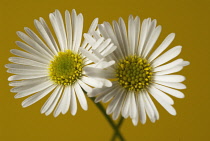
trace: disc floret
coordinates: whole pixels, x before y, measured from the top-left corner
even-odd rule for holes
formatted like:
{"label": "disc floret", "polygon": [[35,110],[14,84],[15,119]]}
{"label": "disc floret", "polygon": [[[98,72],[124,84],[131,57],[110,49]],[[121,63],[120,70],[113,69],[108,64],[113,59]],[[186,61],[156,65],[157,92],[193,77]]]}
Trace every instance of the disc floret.
{"label": "disc floret", "polygon": [[83,60],[80,54],[73,53],[72,51],[68,50],[64,51],[66,52],[59,52],[57,56],[54,57],[54,60],[51,61],[49,67],[49,75],[51,80],[55,82],[54,83],[65,86],[74,84],[76,81],[77,80],[81,78],[82,74],[82,70],[84,65],[83,64]]}
{"label": "disc floret", "polygon": [[152,77],[152,68],[150,64],[149,64],[147,60],[137,56],[128,56],[124,59],[119,61],[116,68],[116,76],[120,85],[124,88],[131,91],[136,91],[136,92],[140,91],[145,88],[151,83]]}

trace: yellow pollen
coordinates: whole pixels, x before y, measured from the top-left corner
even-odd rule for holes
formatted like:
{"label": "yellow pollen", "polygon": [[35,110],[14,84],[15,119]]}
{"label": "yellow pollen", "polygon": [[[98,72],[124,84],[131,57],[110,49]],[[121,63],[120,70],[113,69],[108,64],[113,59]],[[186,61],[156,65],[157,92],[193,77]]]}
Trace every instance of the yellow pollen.
{"label": "yellow pollen", "polygon": [[146,59],[141,58],[137,56],[128,56],[124,59],[119,61],[116,65],[116,76],[118,80],[118,83],[124,88],[128,90],[137,92],[140,91],[145,88],[151,83],[152,79],[152,68]]}
{"label": "yellow pollen", "polygon": [[72,51],[68,50],[64,51],[66,52],[59,52],[57,56],[54,57],[54,60],[51,61],[49,67],[49,76],[52,81],[54,81],[54,83],[65,86],[74,84],[77,80],[81,78],[82,74],[82,69],[84,65],[83,62],[83,60],[80,54],[73,53]]}

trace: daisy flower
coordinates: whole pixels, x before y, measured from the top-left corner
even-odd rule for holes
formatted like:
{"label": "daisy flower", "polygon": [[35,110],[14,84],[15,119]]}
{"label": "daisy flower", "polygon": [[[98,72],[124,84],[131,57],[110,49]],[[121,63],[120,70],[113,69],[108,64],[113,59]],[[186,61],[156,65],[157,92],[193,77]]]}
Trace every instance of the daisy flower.
{"label": "daisy flower", "polygon": [[[17,34],[24,42],[17,41],[16,44],[23,50],[12,49],[11,53],[19,57],[10,57],[9,60],[13,64],[7,64],[8,72],[15,74],[7,79],[12,82],[8,84],[15,87],[10,91],[16,93],[15,98],[27,97],[22,103],[23,108],[24,107],[30,106],[44,97],[50,94],[50,96],[41,109],[41,113],[48,115],[54,111],[54,116],[57,117],[60,113],[65,114],[69,109],[72,115],[75,115],[77,111],[77,98],[83,110],[88,110],[88,107],[84,91],[91,92],[93,87],[98,88],[102,87],[102,85],[108,86],[112,85],[110,81],[100,78],[94,78],[89,76],[84,70],[87,66],[89,68],[97,66],[97,69],[105,68],[103,59],[99,59],[91,53],[86,50],[91,47],[85,39],[81,45],[83,26],[83,15],[79,14],[77,15],[75,10],[72,10],[71,16],[69,11],[65,11],[65,20],[63,20],[61,13],[57,10],[49,15],[50,21],[54,30],[53,34],[43,18],[34,21],[35,26],[42,38],[41,38],[29,28],[25,28],[26,34],[22,32],[17,32]],[[92,23],[89,29],[89,32],[94,31],[98,23],[97,17]],[[84,55],[79,49],[85,48]],[[110,42],[103,47],[105,48],[110,46]],[[107,65],[112,64],[115,62],[111,61]]]}
{"label": "daisy flower", "polygon": [[[186,89],[185,85],[181,83],[186,79],[183,75],[172,74],[180,71],[185,66],[190,63],[181,59],[172,60],[180,54],[182,47],[180,46],[176,46],[168,50],[166,50],[170,44],[174,40],[175,34],[173,33],[169,34],[157,48],[152,51],[155,44],[161,32],[161,26],[156,26],[156,20],[144,19],[142,23],[140,23],[140,17],[136,17],[130,16],[128,20],[128,29],[127,31],[125,23],[121,17],[118,22],[114,21],[112,27],[107,21],[98,26],[100,32],[95,32],[94,36],[89,35],[90,41],[94,39],[98,40],[101,36],[106,39],[110,38],[117,48],[113,53],[103,59],[108,61],[113,60],[117,63],[109,67],[100,72],[92,73],[92,68],[86,73],[93,77],[99,77],[112,80],[113,85],[108,88],[104,86],[101,88],[96,88],[87,94],[91,97],[97,97],[95,103],[100,101],[105,102],[111,101],[106,110],[107,114],[112,114],[113,119],[116,120],[120,114],[125,118],[131,117],[133,124],[137,126],[139,119],[143,125],[146,121],[146,116],[148,116],[152,123],[159,119],[159,113],[151,97],[158,101],[171,115],[176,115],[176,111],[172,106],[174,102],[170,95],[179,98],[183,98],[184,94],[177,89]],[[95,53],[102,57],[105,56],[96,50]]]}

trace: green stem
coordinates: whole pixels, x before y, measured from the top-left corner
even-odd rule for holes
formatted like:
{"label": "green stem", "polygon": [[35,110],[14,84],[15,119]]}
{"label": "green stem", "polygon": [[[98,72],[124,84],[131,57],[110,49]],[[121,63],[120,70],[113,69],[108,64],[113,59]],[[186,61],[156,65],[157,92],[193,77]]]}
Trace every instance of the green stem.
{"label": "green stem", "polygon": [[118,128],[115,124],[113,120],[111,119],[109,115],[106,114],[106,110],[104,108],[100,103],[96,103],[94,102],[95,98],[93,97],[91,98],[90,98],[96,105],[97,107],[101,112],[109,123],[111,127],[112,127],[115,132],[116,135],[117,133],[117,136],[121,139],[119,140],[124,141],[125,140],[118,129]]}
{"label": "green stem", "polygon": [[[125,118],[121,117],[117,125],[118,129],[118,131],[121,126],[123,122],[124,119]],[[111,141],[114,141],[116,139],[117,135],[116,131],[112,137]]]}

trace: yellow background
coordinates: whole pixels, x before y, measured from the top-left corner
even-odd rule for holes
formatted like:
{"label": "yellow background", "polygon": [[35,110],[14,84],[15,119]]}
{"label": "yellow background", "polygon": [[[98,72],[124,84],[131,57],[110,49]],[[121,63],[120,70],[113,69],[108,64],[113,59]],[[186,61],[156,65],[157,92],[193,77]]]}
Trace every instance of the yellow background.
{"label": "yellow background", "polygon": [[0,0],[0,7],[0,76],[0,141],[71,141],[80,140],[105,141],[110,139],[112,134],[112,130],[102,115],[90,100],[88,100],[89,107],[89,111],[83,111],[80,107],[75,117],[68,114],[55,118],[51,115],[47,117],[40,114],[40,109],[46,98],[27,108],[22,108],[21,103],[24,99],[13,99],[14,94],[10,92],[7,79],[10,74],[6,73],[4,65],[8,63],[8,57],[12,56],[9,50],[17,47],[14,42],[19,39],[16,34],[16,31],[23,31],[23,27],[29,27],[34,30],[33,20],[43,16],[49,25],[48,14],[58,8],[63,14],[66,9],[71,11],[74,7],[78,12],[82,12],[85,20],[85,32],[92,21],[95,17],[100,17],[100,22],[107,21],[117,20],[120,16],[127,20],[129,14],[138,15],[143,19],[149,17],[157,19],[158,23],[163,27],[159,42],[163,40],[169,33],[176,32],[176,37],[171,46],[179,45],[183,45],[183,51],[179,57],[190,61],[191,65],[185,68],[181,73],[188,79],[184,82],[188,88],[182,92],[187,96],[183,99],[178,99],[174,98],[175,102],[174,106],[178,112],[177,116],[171,116],[155,101],[160,114],[160,120],[154,124],[149,121],[144,125],[140,124],[136,127],[133,126],[130,119],[125,120],[121,130],[127,140],[132,141],[140,140],[141,141],[196,141],[200,140],[205,141],[209,140],[210,134],[210,112],[209,108],[210,98],[209,82],[210,65],[209,61],[210,47],[210,22],[209,18],[210,8],[210,0],[129,0],[125,1],[121,0],[116,1],[112,0],[85,0],[87,1],[76,0]]}

